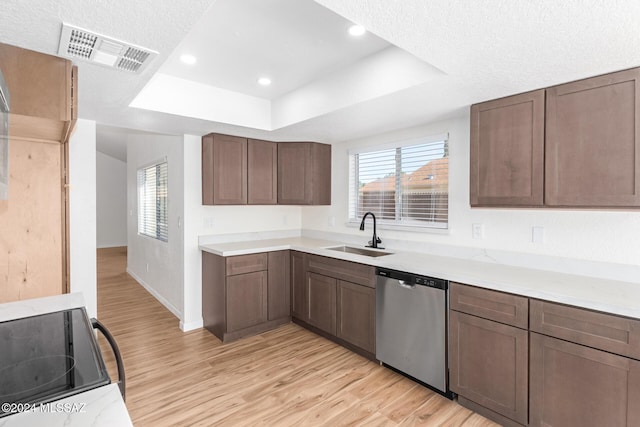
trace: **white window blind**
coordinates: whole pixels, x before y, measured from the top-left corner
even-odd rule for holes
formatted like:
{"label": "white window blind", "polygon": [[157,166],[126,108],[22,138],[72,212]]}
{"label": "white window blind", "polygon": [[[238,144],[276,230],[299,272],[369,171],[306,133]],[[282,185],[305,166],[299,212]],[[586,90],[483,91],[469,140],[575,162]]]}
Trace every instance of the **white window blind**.
{"label": "white window blind", "polygon": [[449,173],[448,142],[446,136],[413,141],[409,144],[401,144],[373,151],[353,152],[349,155],[350,165],[349,218],[353,222],[358,222],[366,212],[371,211],[375,214],[379,224],[446,229],[448,225],[448,183]]}
{"label": "white window blind", "polygon": [[167,162],[163,161],[149,166],[138,169],[137,174],[138,196],[138,233],[150,237],[166,242],[168,241],[168,169]]}

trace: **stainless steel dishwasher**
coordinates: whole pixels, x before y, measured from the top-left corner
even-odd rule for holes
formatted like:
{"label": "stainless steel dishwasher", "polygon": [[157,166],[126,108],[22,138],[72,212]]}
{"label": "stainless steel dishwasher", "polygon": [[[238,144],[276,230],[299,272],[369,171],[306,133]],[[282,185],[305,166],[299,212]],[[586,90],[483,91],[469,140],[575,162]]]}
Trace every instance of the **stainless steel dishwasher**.
{"label": "stainless steel dishwasher", "polygon": [[446,395],[450,395],[448,387],[447,342],[447,313],[448,281],[434,278],[379,268],[375,271],[377,275],[376,292],[376,358],[383,363],[424,383]]}

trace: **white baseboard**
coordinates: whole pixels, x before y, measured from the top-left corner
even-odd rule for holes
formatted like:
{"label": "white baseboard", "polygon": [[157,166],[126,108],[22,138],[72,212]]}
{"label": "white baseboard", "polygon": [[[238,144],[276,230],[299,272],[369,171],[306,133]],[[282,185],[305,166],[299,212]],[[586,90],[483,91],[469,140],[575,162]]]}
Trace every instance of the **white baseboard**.
{"label": "white baseboard", "polygon": [[181,330],[182,328],[182,313],[174,306],[161,295],[152,287],[148,284],[142,279],[134,273],[127,267],[126,272],[131,276],[153,296],[164,306],[180,320]]}
{"label": "white baseboard", "polygon": [[184,323],[181,319],[180,324],[180,328],[183,332],[187,332],[192,330],[199,329],[203,327],[203,320],[201,319],[198,321],[194,321],[186,323]]}

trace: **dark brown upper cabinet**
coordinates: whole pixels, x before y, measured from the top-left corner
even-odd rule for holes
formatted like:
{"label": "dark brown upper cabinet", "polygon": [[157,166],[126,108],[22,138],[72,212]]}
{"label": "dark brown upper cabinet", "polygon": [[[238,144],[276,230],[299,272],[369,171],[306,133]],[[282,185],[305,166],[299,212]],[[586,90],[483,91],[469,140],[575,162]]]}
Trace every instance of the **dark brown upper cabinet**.
{"label": "dark brown upper cabinet", "polygon": [[278,144],[278,203],[293,205],[331,205],[331,145],[308,142],[286,142]]}
{"label": "dark brown upper cabinet", "polygon": [[557,86],[547,89],[545,197],[549,206],[585,207],[640,207],[640,147],[638,129],[640,122],[639,69],[631,69]]}
{"label": "dark brown upper cabinet", "polygon": [[215,134],[203,136],[202,143],[202,177],[203,205],[230,205],[247,204],[247,139],[239,137]]}
{"label": "dark brown upper cabinet", "polygon": [[640,122],[640,97],[638,88],[640,67],[560,85],[544,89],[471,106],[470,206],[521,207],[610,208],[640,207],[640,144],[638,140],[638,126]]}
{"label": "dark brown upper cabinet", "polygon": [[278,144],[273,142],[248,139],[248,161],[247,180],[248,204],[264,205],[277,204],[277,160]]}
{"label": "dark brown upper cabinet", "polygon": [[471,178],[470,195],[471,206],[543,206],[544,148],[544,90],[530,92],[471,106],[471,163],[470,174]]}
{"label": "dark brown upper cabinet", "polygon": [[202,205],[269,205],[278,204],[301,205],[316,205],[331,204],[331,145],[308,142],[296,143],[279,143],[218,134],[210,134],[202,137]]}

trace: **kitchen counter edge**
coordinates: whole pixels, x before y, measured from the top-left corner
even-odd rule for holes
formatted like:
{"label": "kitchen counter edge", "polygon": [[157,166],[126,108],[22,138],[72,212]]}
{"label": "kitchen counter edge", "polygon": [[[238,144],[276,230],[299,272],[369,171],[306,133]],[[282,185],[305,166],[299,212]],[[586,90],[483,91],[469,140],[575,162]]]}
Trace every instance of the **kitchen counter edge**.
{"label": "kitchen counter edge", "polygon": [[608,313],[640,319],[640,305],[635,303],[640,300],[640,283],[634,283],[603,279],[506,265],[495,263],[411,252],[388,250],[392,254],[375,258],[336,251],[329,248],[345,244],[340,242],[300,237],[210,244],[202,244],[198,247],[203,251],[226,257],[247,254],[285,250],[294,250],[374,266],[440,278],[452,281],[494,290],[591,309]]}

